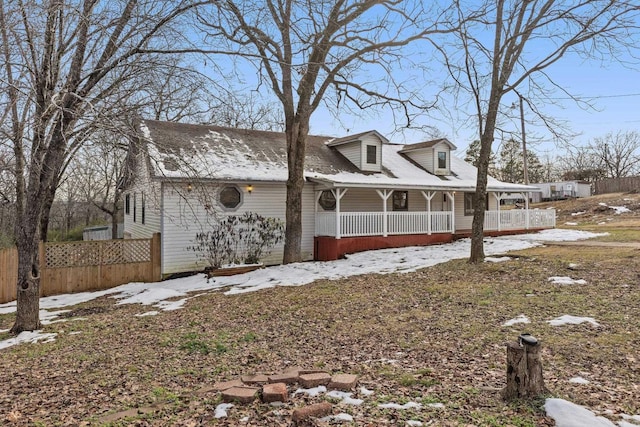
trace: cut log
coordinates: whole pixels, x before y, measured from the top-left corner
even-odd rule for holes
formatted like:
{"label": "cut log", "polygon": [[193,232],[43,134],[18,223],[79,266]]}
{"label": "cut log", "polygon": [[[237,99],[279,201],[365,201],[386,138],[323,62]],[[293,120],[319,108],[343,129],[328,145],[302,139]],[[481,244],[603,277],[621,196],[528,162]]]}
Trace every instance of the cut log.
{"label": "cut log", "polygon": [[540,356],[541,345],[537,343],[534,345],[514,343],[507,343],[507,383],[502,392],[504,400],[526,399],[530,399],[538,397],[548,391],[544,384],[542,366]]}

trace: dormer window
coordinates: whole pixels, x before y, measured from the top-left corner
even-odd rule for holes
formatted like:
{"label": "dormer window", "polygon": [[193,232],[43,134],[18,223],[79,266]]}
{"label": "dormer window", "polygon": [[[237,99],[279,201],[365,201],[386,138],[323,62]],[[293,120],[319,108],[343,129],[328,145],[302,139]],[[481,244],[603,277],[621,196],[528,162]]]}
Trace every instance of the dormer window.
{"label": "dormer window", "polygon": [[377,164],[377,146],[373,145],[367,145],[366,148],[366,163],[369,164]]}
{"label": "dormer window", "polygon": [[445,152],[440,151],[437,153],[438,159],[438,169],[447,169],[447,153]]}

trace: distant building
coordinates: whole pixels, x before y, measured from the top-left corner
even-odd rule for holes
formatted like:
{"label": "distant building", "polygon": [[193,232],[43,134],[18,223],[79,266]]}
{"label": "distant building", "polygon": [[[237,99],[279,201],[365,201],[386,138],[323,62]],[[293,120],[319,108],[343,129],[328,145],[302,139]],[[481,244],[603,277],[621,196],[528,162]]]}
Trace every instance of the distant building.
{"label": "distant building", "polygon": [[539,188],[541,192],[531,193],[531,202],[536,203],[545,201],[562,200],[572,198],[578,198],[592,196],[591,184],[587,182],[578,180],[571,181],[566,181],[543,183],[532,183],[531,185]]}

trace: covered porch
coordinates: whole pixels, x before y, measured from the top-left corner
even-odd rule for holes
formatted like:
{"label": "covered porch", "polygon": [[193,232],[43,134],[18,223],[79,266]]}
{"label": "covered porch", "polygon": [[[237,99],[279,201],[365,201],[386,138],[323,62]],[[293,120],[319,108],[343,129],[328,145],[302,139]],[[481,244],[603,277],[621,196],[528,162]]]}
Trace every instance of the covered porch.
{"label": "covered porch", "polygon": [[[471,231],[472,208],[469,204],[471,192],[412,189],[371,189],[366,196],[361,188],[352,192],[353,198],[363,200],[362,205],[345,203],[350,188],[335,188],[316,191],[314,257],[318,260],[330,260],[339,258],[348,253],[374,249],[446,243]],[[507,193],[491,191],[487,205],[489,209],[485,212],[484,229],[487,234],[511,234],[555,227],[555,210],[530,210],[527,201],[525,209],[500,210],[500,201]],[[354,211],[356,207],[367,206],[372,207],[372,200],[364,200],[368,195],[370,199],[372,194],[377,195],[379,210]],[[409,199],[415,200],[410,209]],[[416,204],[417,195],[422,201]],[[528,194],[523,194],[524,198],[528,201]]]}

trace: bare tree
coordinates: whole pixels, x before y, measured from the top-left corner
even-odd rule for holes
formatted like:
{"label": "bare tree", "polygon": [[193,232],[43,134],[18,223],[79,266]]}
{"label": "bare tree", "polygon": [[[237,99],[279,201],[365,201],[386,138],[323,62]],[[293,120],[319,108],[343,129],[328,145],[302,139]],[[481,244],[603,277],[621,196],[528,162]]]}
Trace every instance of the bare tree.
{"label": "bare tree", "polygon": [[587,147],[574,145],[567,143],[564,147],[563,155],[559,159],[559,163],[562,180],[582,180],[590,182],[594,182],[598,180],[606,177],[606,173],[597,155]]}
{"label": "bare tree", "polygon": [[266,85],[282,105],[287,143],[288,169],[285,249],[283,263],[301,261],[302,203],[303,174],[306,144],[311,116],[323,102],[334,107],[346,103],[357,109],[395,105],[399,107],[406,120],[411,121],[410,105],[421,104],[417,95],[406,93],[400,81],[393,81],[394,71],[409,63],[409,59],[402,56],[402,49],[411,42],[444,31],[440,24],[444,19],[442,10],[423,10],[424,2],[413,2],[398,0],[323,0],[316,2],[300,0],[267,0],[263,2],[244,0],[221,0],[213,3],[207,13],[200,13],[199,22],[204,38],[216,48],[205,50],[212,55],[221,55],[231,61],[248,61],[257,71],[260,85]]}
{"label": "bare tree", "polygon": [[[501,104],[504,96],[517,90],[528,107],[553,135],[560,137],[557,126],[549,116],[545,115],[542,106],[553,101],[550,95],[559,90],[568,96],[572,96],[552,80],[549,67],[568,55],[615,60],[622,53],[635,48],[640,10],[635,1],[593,0],[489,0],[478,2],[455,1],[461,25],[454,42],[439,46],[456,89],[455,95],[460,102],[469,99],[474,112],[472,116],[476,124],[481,145],[479,157],[472,230],[472,241],[469,262],[476,263],[484,260],[483,227],[487,188],[487,176],[495,131],[505,117],[509,108]],[[544,100],[538,105],[535,100]]]}
{"label": "bare tree", "polygon": [[6,106],[2,123],[3,133],[13,150],[15,161],[16,193],[16,218],[15,236],[18,253],[17,314],[12,333],[37,329],[39,325],[40,267],[38,245],[64,166],[91,133],[90,123],[102,118],[104,112],[117,103],[131,76],[140,76],[157,65],[144,61],[140,51],[150,47],[166,47],[173,41],[181,39],[182,33],[171,28],[168,24],[177,25],[187,12],[206,2],[186,0],[167,2],[156,0],[118,0],[107,2],[95,0],[48,0],[40,2],[5,2],[0,0],[0,54],[4,59],[0,72],[2,105]]}
{"label": "bare tree", "polygon": [[588,148],[599,161],[608,178],[620,178],[640,174],[640,134],[636,131],[630,131],[624,132],[620,131],[616,133],[609,133],[603,137],[596,138],[589,144]]}

